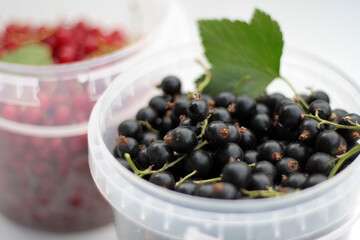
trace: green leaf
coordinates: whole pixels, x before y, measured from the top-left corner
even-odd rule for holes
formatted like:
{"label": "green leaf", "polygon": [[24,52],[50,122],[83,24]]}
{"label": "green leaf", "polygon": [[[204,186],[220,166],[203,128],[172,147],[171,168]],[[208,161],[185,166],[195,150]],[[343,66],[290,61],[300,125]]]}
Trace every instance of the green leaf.
{"label": "green leaf", "polygon": [[49,65],[53,64],[53,61],[51,55],[51,51],[50,47],[44,44],[43,44],[35,43],[37,44],[33,44],[25,45],[17,49],[10,52],[6,53],[2,56],[1,61],[6,62],[27,65],[33,65],[38,66]]}
{"label": "green leaf", "polygon": [[205,54],[212,67],[211,69],[212,79],[209,85],[204,89],[204,93],[215,95],[223,91],[233,91],[237,94],[247,94],[255,98],[264,92],[269,83],[276,78],[280,77],[280,59],[282,54],[283,44],[282,34],[279,26],[277,22],[272,20],[270,16],[260,10],[256,9],[249,24],[242,21],[231,21],[227,19],[217,20],[199,20],[198,24],[203,45],[205,49]]}

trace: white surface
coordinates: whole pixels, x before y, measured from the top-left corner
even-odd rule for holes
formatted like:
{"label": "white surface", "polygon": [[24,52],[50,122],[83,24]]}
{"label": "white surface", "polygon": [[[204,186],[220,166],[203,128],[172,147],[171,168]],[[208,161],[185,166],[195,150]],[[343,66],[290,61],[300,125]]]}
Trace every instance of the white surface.
{"label": "white surface", "polygon": [[[316,1],[310,0],[295,1],[283,0],[258,0],[254,1],[236,0],[180,0],[187,14],[188,18],[194,32],[196,29],[195,19],[202,18],[225,17],[238,18],[246,20],[250,18],[255,6],[271,14],[279,23],[283,32],[286,46],[296,47],[312,53],[336,65],[355,80],[360,81],[360,1],[356,0],[346,0],[342,1],[330,0],[320,0]],[[56,235],[29,230],[12,223],[0,216],[0,240],[7,240],[86,240],[93,240],[97,239],[112,240],[116,240],[116,236],[114,228],[112,225],[96,230],[84,233]],[[360,239],[360,221],[355,226],[350,238],[352,240]]]}

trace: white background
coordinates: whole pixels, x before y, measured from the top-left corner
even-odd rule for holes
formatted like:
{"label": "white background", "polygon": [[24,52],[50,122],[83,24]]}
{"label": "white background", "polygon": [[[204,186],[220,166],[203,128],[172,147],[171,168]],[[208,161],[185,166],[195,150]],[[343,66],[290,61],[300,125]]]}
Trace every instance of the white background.
{"label": "white background", "polygon": [[[196,36],[196,19],[201,18],[218,18],[222,17],[243,19],[248,20],[252,14],[255,6],[268,13],[279,22],[284,36],[285,44],[285,49],[290,46],[304,50],[320,57],[332,63],[342,70],[352,78],[360,82],[360,0],[304,0],[300,1],[280,0],[259,0],[255,1],[235,0],[180,0],[180,5],[186,15],[186,19],[180,18],[178,20],[183,26],[187,22],[190,26],[193,36]],[[60,239],[69,240],[93,240],[97,239],[110,240],[115,240],[116,236],[113,224],[97,230],[76,234],[53,235],[22,228],[12,223],[0,216],[0,240],[10,240],[14,239],[19,240],[56,240]],[[360,222],[355,225],[350,239],[355,240],[360,239]]]}

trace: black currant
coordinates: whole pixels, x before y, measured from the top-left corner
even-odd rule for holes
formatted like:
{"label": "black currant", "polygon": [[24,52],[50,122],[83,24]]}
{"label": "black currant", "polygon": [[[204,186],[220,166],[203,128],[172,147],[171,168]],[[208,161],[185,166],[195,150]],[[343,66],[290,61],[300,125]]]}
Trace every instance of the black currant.
{"label": "black currant", "polygon": [[318,100],[322,100],[327,102],[330,103],[330,99],[328,95],[325,92],[321,91],[312,91],[312,92],[309,97],[309,101],[308,103],[310,104],[315,101]]}
{"label": "black currant", "polygon": [[241,161],[236,161],[234,162],[230,162],[226,164],[223,168],[222,173],[222,180],[225,182],[229,182],[231,183],[238,188],[245,188],[247,185],[251,174],[251,170],[249,166],[245,163]]}
{"label": "black currant", "polygon": [[255,164],[255,165],[252,169],[253,173],[261,173],[267,175],[270,179],[270,180],[274,181],[275,180],[277,175],[277,171],[274,165],[271,163],[267,161],[260,161]]}
{"label": "black currant", "polygon": [[229,112],[225,108],[221,107],[217,107],[213,113],[212,113],[210,118],[209,121],[221,121],[227,123],[231,123],[233,121],[231,116]]}
{"label": "black currant", "polygon": [[304,188],[308,188],[316,185],[327,180],[329,178],[325,175],[321,174],[315,174],[317,173],[313,174],[307,177],[306,181],[305,181],[303,189]]}
{"label": "black currant", "polygon": [[239,144],[241,140],[242,136],[242,132],[241,134],[240,129],[238,126],[231,124],[227,124],[228,127],[230,131],[230,134],[227,140],[229,142],[231,142]]}
{"label": "black currant", "polygon": [[303,119],[304,117],[304,113],[300,106],[297,104],[293,103],[289,103],[287,104],[283,104],[280,108],[278,112],[278,114],[279,122],[286,128],[296,128]]}
{"label": "black currant", "polygon": [[248,164],[252,164],[257,162],[258,156],[258,152],[254,150],[248,150],[244,152],[244,157],[243,161]]}
{"label": "black currant", "polygon": [[294,104],[294,102],[289,98],[285,98],[281,99],[276,105],[275,108],[275,112],[278,112],[281,107],[287,104]]}
{"label": "black currant", "polygon": [[230,131],[228,127],[224,122],[218,121],[213,121],[208,124],[205,130],[205,134],[204,136],[207,142],[211,144],[217,144],[222,143],[228,141],[228,139],[230,135]]}
{"label": "black currant", "polygon": [[156,128],[157,126],[157,121],[158,115],[156,111],[152,108],[150,107],[144,107],[137,112],[136,119],[137,120],[147,121],[152,127]]}
{"label": "black currant", "polygon": [[138,168],[143,169],[147,169],[150,165],[150,163],[147,157],[147,148],[140,149],[137,156],[134,160],[134,162]]}
{"label": "black currant", "polygon": [[309,174],[318,173],[328,176],[332,170],[335,164],[334,163],[332,160],[332,158],[329,154],[320,152],[313,154],[307,161],[306,165],[306,169]]}
{"label": "black currant", "polygon": [[256,109],[255,114],[268,114],[266,115],[271,116],[271,112],[270,110],[265,104],[261,103],[257,103],[256,105]]}
{"label": "black currant", "polygon": [[281,100],[285,98],[285,96],[283,94],[279,93],[275,93],[268,95],[264,101],[262,102],[267,105],[271,112],[274,112],[276,109],[276,107]]}
{"label": "black currant", "polygon": [[205,177],[211,172],[213,165],[213,160],[210,154],[207,152],[203,150],[199,149],[200,150],[195,150],[190,152],[187,156],[184,161],[184,164],[185,170],[187,174],[191,173],[195,170],[197,171],[195,176],[201,177],[201,178]]}
{"label": "black currant", "polygon": [[181,121],[179,125],[180,126],[188,127],[189,128],[194,131],[196,135],[200,135],[201,132],[201,128],[199,124],[200,123],[194,122],[189,118],[185,118],[187,119]]}
{"label": "black currant", "polygon": [[194,131],[187,127],[180,126],[172,130],[170,135],[166,135],[164,138],[165,142],[167,142],[174,151],[180,153],[186,153],[190,151],[196,146],[197,142],[197,137]]}
{"label": "black currant", "polygon": [[171,95],[179,94],[181,91],[181,83],[178,77],[174,76],[166,76],[162,81],[160,85],[164,93]]}
{"label": "black currant", "polygon": [[125,166],[124,167],[130,171],[133,171],[130,165],[127,161],[128,160],[126,160],[122,158],[117,158],[117,159],[121,165]]}
{"label": "black currant", "polygon": [[149,179],[150,182],[161,187],[168,189],[174,190],[175,188],[175,182],[174,178],[172,174],[166,171],[160,171],[162,172],[157,172],[151,175]]}
{"label": "black currant", "polygon": [[213,188],[212,184],[201,184],[197,186],[194,192],[194,195],[197,196],[201,197],[212,198],[213,194]]}
{"label": "black currant", "polygon": [[215,100],[215,107],[220,107],[227,108],[230,104],[234,102],[235,98],[235,95],[233,93],[229,92],[221,92],[216,96],[214,100]]}
{"label": "black currant", "polygon": [[342,109],[334,109],[332,112],[331,120],[333,120],[337,122],[338,123],[340,122],[342,118],[346,116],[348,113],[348,112]]}
{"label": "black currant", "polygon": [[239,145],[242,149],[244,151],[248,150],[253,149],[256,147],[257,143],[257,139],[255,134],[249,128],[241,127],[240,126],[240,131],[242,135],[241,134],[241,139],[239,143]]}
{"label": "black currant", "polygon": [[126,137],[131,137],[139,140],[142,134],[142,128],[138,121],[134,120],[124,120],[118,127],[118,132],[119,136],[122,135]]}
{"label": "black currant", "polygon": [[271,180],[266,174],[260,173],[254,173],[250,175],[248,184],[247,189],[250,190],[267,190],[269,186],[270,187],[273,186],[273,182]]}
{"label": "black currant", "polygon": [[332,130],[325,130],[318,134],[317,138],[316,139],[316,150],[319,152],[323,152],[333,156],[335,155],[339,155],[345,153],[347,150],[347,145],[346,141],[342,139],[342,138],[336,131]]}
{"label": "black currant", "polygon": [[298,161],[290,157],[285,157],[276,163],[276,169],[278,173],[278,176],[281,177],[284,175],[287,176],[295,172],[299,172],[299,165]]}
{"label": "black currant", "polygon": [[174,103],[173,110],[174,115],[178,117],[181,115],[187,115],[187,108],[189,104],[190,101],[185,97],[182,96],[182,97],[177,98]]}
{"label": "black currant", "polygon": [[285,150],[282,145],[278,141],[274,140],[268,140],[259,146],[258,151],[258,161],[266,160],[267,161],[273,162],[273,163],[278,161],[284,156],[284,152]]}
{"label": "black currant", "polygon": [[139,145],[137,141],[133,138],[120,135],[117,139],[118,143],[118,151],[124,154],[126,153],[130,154],[131,157],[134,158],[136,157],[139,151]]}
{"label": "black currant", "polygon": [[233,184],[226,182],[217,182],[212,185],[213,189],[213,191],[212,198],[221,199],[234,199],[237,197],[238,191]]}
{"label": "black currant", "polygon": [[285,155],[292,158],[297,160],[298,161],[301,168],[304,168],[306,164],[307,159],[313,154],[313,150],[305,144],[297,141],[298,142],[292,142],[287,145],[285,151]]}
{"label": "black currant", "polygon": [[214,160],[215,164],[221,168],[230,161],[241,160],[243,160],[244,155],[242,150],[239,145],[229,142],[221,145],[216,151],[214,155]]}
{"label": "black currant", "polygon": [[315,115],[316,111],[317,111],[320,118],[327,120],[329,120],[331,116],[332,111],[330,106],[329,103],[323,100],[314,100],[309,106],[308,113]]}
{"label": "black currant", "polygon": [[146,146],[147,148],[151,143],[152,142],[153,142],[157,140],[159,140],[160,136],[158,134],[151,132],[146,132],[141,136],[139,144],[142,145],[142,144]]}
{"label": "black currant", "polygon": [[300,132],[299,140],[301,141],[309,144],[312,145],[314,144],[317,136],[321,131],[325,130],[324,126],[323,125],[319,125],[319,123],[317,120],[309,118],[305,118],[300,124],[299,128]]}
{"label": "black currant", "polygon": [[161,116],[165,113],[167,109],[167,105],[168,99],[167,99],[163,96],[154,96],[149,102],[149,106],[155,110],[158,114],[160,116]]}
{"label": "black currant", "polygon": [[192,181],[188,180],[185,181],[181,183],[177,186],[176,186],[175,190],[178,192],[183,193],[190,195],[194,195],[195,191],[196,187],[197,189],[197,184]]}
{"label": "black currant", "polygon": [[290,187],[296,189],[303,189],[308,178],[307,174],[296,172],[295,172],[286,177],[286,178],[284,182],[284,186],[286,187]]}
{"label": "black currant", "polygon": [[255,133],[256,134],[262,136],[267,135],[270,131],[272,126],[272,122],[269,116],[269,115],[262,113],[258,114],[256,114],[251,120],[251,128]]}
{"label": "black currant", "polygon": [[209,109],[207,103],[203,100],[199,99],[195,99],[190,102],[187,108],[187,114],[190,119],[195,122],[200,122],[204,120],[208,117],[209,113]]}
{"label": "black currant", "polygon": [[234,113],[239,122],[244,123],[248,122],[248,120],[252,118],[256,111],[256,100],[251,97],[246,95],[242,95],[236,97],[233,104],[229,105],[228,110],[232,113]]}
{"label": "black currant", "polygon": [[164,166],[165,163],[169,163],[173,161],[174,155],[173,151],[167,143],[161,140],[157,140],[159,141],[152,142],[147,149],[147,158],[151,165],[153,165],[153,169],[158,169]]}
{"label": "black currant", "polygon": [[[353,143],[360,139],[360,130],[341,129],[336,130],[350,143]],[[351,114],[346,114],[340,121],[339,123],[343,125],[351,126],[355,126],[349,122],[360,124],[360,117],[359,115],[354,113],[349,113]]]}

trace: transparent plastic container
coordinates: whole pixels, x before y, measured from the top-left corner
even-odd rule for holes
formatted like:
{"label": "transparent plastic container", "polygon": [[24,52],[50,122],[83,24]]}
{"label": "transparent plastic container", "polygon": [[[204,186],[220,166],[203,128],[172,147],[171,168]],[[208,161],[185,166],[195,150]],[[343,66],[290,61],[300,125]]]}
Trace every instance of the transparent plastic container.
{"label": "transparent plastic container", "polygon": [[[165,23],[169,21],[174,1],[160,0],[126,0],[86,1],[62,1],[55,4],[51,1],[27,1],[15,0],[10,3],[4,1],[0,2],[1,18],[0,29],[13,22],[23,23],[27,21],[31,25],[72,24],[82,20],[103,30],[120,28],[131,42],[117,51],[97,58],[72,63],[47,66],[28,66],[0,62],[0,211],[9,218],[23,225],[43,230],[64,232],[85,230],[104,225],[113,220],[112,211],[95,186],[91,177],[88,164],[87,127],[90,113],[95,102],[108,85],[134,60],[157,44],[160,35],[164,37]],[[159,39],[165,41],[170,38]]]}
{"label": "transparent plastic container", "polygon": [[[119,239],[165,239],[207,240],[222,239],[311,239],[319,238],[330,239],[347,238],[353,224],[358,217],[360,196],[360,159],[358,158],[346,169],[329,180],[311,188],[277,198],[241,200],[219,200],[195,197],[166,190],[138,177],[126,169],[113,157],[112,153],[117,135],[117,126],[121,121],[134,117],[140,107],[146,105],[149,99],[160,91],[154,87],[168,74],[177,75],[183,82],[184,90],[193,90],[193,81],[204,71],[193,59],[203,59],[201,48],[195,45],[167,51],[139,64],[116,79],[96,104],[89,121],[89,144],[90,168],[94,179],[102,194],[113,207],[117,232]],[[299,53],[286,51],[282,59],[282,75],[288,78],[299,92],[306,92],[305,87],[309,86],[326,91],[331,97],[334,107],[342,106],[351,112],[360,112],[360,106],[356,103],[360,101],[360,86],[344,75],[334,67],[312,57]],[[293,95],[289,88],[280,80],[276,80],[268,88],[269,92],[279,91],[291,97]]]}

